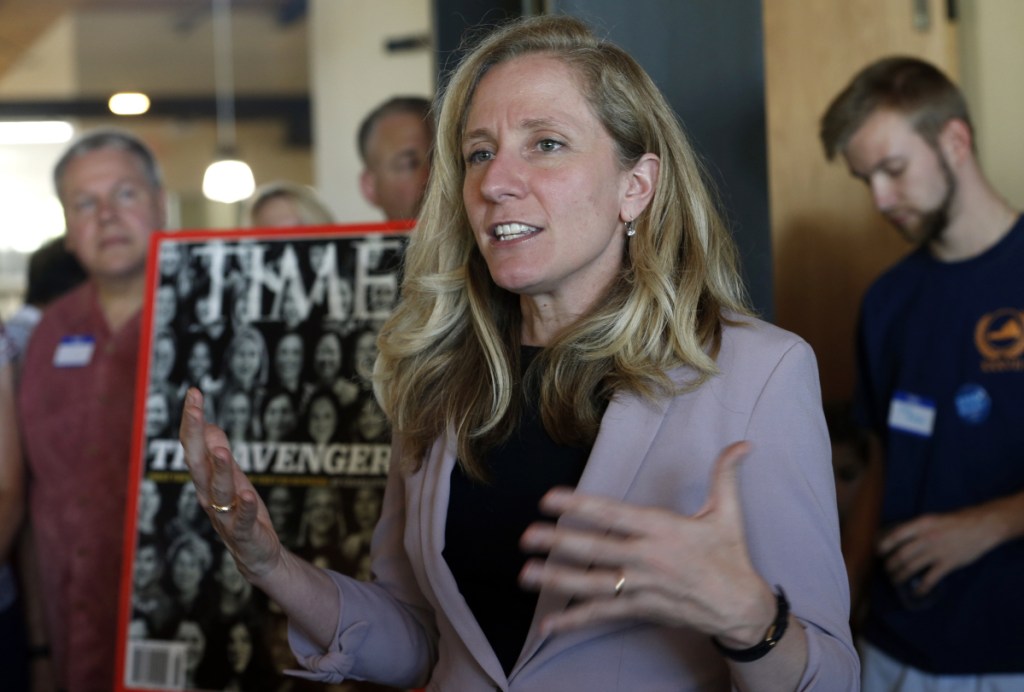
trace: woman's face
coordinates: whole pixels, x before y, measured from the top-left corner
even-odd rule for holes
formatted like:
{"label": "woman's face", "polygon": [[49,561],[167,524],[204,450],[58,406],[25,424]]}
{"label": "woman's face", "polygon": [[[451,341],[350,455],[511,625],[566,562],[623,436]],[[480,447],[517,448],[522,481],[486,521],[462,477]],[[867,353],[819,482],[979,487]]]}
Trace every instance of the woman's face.
{"label": "woman's face", "polygon": [[357,418],[357,426],[360,434],[364,440],[375,440],[386,431],[387,424],[387,420],[383,412],[373,399],[367,398],[360,407]]}
{"label": "woman's face", "polygon": [[183,247],[177,243],[169,242],[164,242],[160,247],[158,262],[161,275],[169,277],[175,277],[181,269],[184,263],[183,251]]}
{"label": "woman's face", "polygon": [[290,334],[283,337],[277,346],[275,354],[275,366],[280,380],[285,383],[298,382],[301,376],[303,356],[303,345],[302,338],[295,334]]}
{"label": "woman's face", "polygon": [[333,529],[336,522],[336,509],[333,490],[326,488],[310,488],[307,490],[306,507],[307,519],[310,529],[317,533],[326,533]]}
{"label": "woman's face", "polygon": [[341,278],[337,283],[337,288],[335,297],[337,301],[338,309],[337,319],[342,320],[348,319],[352,312],[354,300],[354,292],[349,282]]}
{"label": "woman's face", "polygon": [[308,309],[304,312],[301,305],[293,292],[286,292],[282,301],[282,320],[285,326],[290,329],[294,329],[298,327],[306,316]]}
{"label": "woman's face", "polygon": [[268,441],[281,441],[294,431],[296,424],[296,413],[290,398],[283,394],[274,397],[268,402],[264,412],[263,421],[265,436]]}
{"label": "woman's face", "polygon": [[376,523],[381,511],[381,500],[379,492],[370,488],[359,488],[354,498],[352,509],[354,517],[361,528],[367,528],[371,527]]}
{"label": "woman's face", "polygon": [[329,441],[335,432],[337,423],[337,412],[333,404],[327,398],[321,397],[313,400],[309,406],[309,433],[314,442],[323,444]]}
{"label": "woman's face", "polygon": [[321,380],[332,384],[340,370],[342,353],[339,338],[334,334],[325,334],[318,342],[314,354],[314,369],[317,375]]}
{"label": "woman's face", "polygon": [[176,314],[177,308],[177,295],[174,288],[169,285],[164,285],[157,288],[154,312],[155,322],[158,326],[167,326],[172,322]]}
{"label": "woman's face", "polygon": [[363,332],[358,338],[355,344],[355,350],[354,357],[357,374],[365,380],[371,380],[374,365],[378,354],[378,350],[376,340],[376,334],[372,332]]}
{"label": "woman's face", "polygon": [[174,341],[169,338],[163,337],[158,337],[154,343],[152,363],[152,369],[151,380],[163,382],[169,380],[172,371],[174,367],[176,352]]}
{"label": "woman's face", "polygon": [[236,435],[243,435],[247,432],[252,412],[251,402],[247,395],[243,393],[234,393],[227,399],[224,415],[225,426],[229,433]]}
{"label": "woman's face", "polygon": [[201,661],[205,651],[206,641],[205,636],[201,628],[197,623],[190,621],[182,621],[179,625],[176,633],[175,640],[185,642],[187,646],[186,651],[186,666],[189,670],[193,670],[198,666]]}
{"label": "woman's face", "polygon": [[236,562],[232,555],[229,551],[225,550],[222,555],[217,573],[217,577],[223,589],[230,593],[239,593],[243,591],[246,581],[238,569]]}
{"label": "woman's face", "polygon": [[367,299],[367,306],[370,313],[386,312],[392,308],[394,304],[397,291],[396,286],[382,282],[371,284],[368,290]]}
{"label": "woman's face", "polygon": [[[235,294],[231,303],[231,309],[232,319],[235,325],[248,325],[252,320],[248,298],[248,290],[245,288],[238,290]],[[240,263],[245,267],[252,264],[249,253],[244,252],[239,255],[240,259],[247,260]],[[244,268],[243,272],[245,276],[250,276],[251,268]]]}
{"label": "woman's face", "polygon": [[275,228],[300,226],[305,225],[300,212],[296,204],[289,196],[281,194],[272,196],[261,203],[253,215],[252,224],[255,227]]}
{"label": "woman's face", "polygon": [[254,384],[261,365],[261,354],[257,344],[252,338],[242,338],[238,343],[232,355],[230,364],[231,370],[236,380],[244,387],[250,387]]}
{"label": "woman's face", "polygon": [[204,341],[199,341],[192,345],[187,363],[188,372],[192,384],[199,384],[202,379],[212,371],[212,354],[209,344]]}
{"label": "woman's face", "polygon": [[162,567],[156,546],[152,545],[145,545],[140,547],[136,553],[133,568],[133,583],[136,588],[143,588],[155,583],[161,576]]}
{"label": "woman's face", "polygon": [[166,432],[168,426],[170,422],[170,414],[169,405],[166,397],[161,394],[151,394],[147,397],[145,409],[145,432],[148,438],[152,438]]}
{"label": "woman's face", "polygon": [[462,144],[466,170],[462,197],[478,245],[496,285],[523,295],[550,297],[579,314],[599,298],[623,266],[625,235],[620,214],[633,208],[624,205],[639,184],[632,172],[621,170],[613,140],[594,115],[570,68],[555,58],[534,53],[493,66],[481,79],[470,105]]}
{"label": "woman's face", "polygon": [[266,506],[275,530],[279,533],[283,532],[286,528],[288,520],[291,516],[294,509],[294,505],[291,493],[289,492],[288,488],[281,486],[275,486],[270,489],[267,499]]}
{"label": "woman's face", "polygon": [[237,673],[243,672],[248,666],[252,656],[253,649],[252,638],[247,628],[242,623],[235,623],[229,631],[227,649],[227,656],[232,669]]}
{"label": "woman's face", "polygon": [[171,572],[173,582],[180,591],[187,593],[192,593],[198,589],[203,577],[203,569],[199,558],[190,547],[184,546],[177,551],[174,557]]}
{"label": "woman's face", "polygon": [[150,523],[155,517],[160,508],[161,500],[158,488],[156,482],[150,479],[144,479],[140,482],[137,509],[138,518],[140,523]]}
{"label": "woman's face", "polygon": [[200,324],[207,324],[216,320],[219,315],[213,314],[213,304],[211,298],[204,296],[197,299],[195,305],[195,316]]}
{"label": "woman's face", "polygon": [[179,516],[188,520],[193,520],[198,516],[200,509],[198,503],[196,490],[193,483],[190,481],[182,485],[178,498],[177,509]]}

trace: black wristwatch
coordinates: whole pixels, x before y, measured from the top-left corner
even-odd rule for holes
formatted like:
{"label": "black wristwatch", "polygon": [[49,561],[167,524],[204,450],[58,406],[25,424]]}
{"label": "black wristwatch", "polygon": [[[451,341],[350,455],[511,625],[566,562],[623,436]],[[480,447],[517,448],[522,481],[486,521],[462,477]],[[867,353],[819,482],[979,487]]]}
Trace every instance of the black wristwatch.
{"label": "black wristwatch", "polygon": [[780,586],[776,585],[776,597],[777,611],[775,619],[769,627],[763,640],[754,646],[744,649],[735,649],[722,645],[716,638],[712,637],[712,642],[720,653],[727,658],[739,662],[750,662],[760,659],[772,650],[784,635],[788,625],[789,605],[784,592]]}

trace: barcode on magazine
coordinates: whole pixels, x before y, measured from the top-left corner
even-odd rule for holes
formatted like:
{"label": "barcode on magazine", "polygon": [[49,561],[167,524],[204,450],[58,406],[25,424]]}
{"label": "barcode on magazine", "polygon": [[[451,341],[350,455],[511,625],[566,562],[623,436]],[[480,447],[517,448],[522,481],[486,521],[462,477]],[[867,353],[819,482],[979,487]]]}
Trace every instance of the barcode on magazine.
{"label": "barcode on magazine", "polygon": [[129,640],[127,655],[126,686],[139,688],[184,690],[186,686],[186,668],[187,646],[186,642],[168,641],[155,641]]}

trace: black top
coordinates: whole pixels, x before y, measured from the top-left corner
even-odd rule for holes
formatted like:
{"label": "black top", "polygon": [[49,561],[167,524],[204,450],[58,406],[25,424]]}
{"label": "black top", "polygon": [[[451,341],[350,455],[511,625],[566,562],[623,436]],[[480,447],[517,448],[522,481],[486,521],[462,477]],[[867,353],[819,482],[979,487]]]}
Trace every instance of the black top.
{"label": "black top", "polygon": [[[446,526],[444,556],[461,592],[501,663],[507,676],[518,659],[536,609],[537,593],[522,590],[516,580],[527,558],[518,545],[521,535],[532,522],[549,518],[541,515],[538,504],[542,496],[554,486],[577,486],[591,450],[557,444],[542,427],[537,406],[537,397],[533,392],[527,398],[519,428],[506,443],[488,453],[483,460],[491,481],[485,485],[468,478],[457,463],[451,477],[451,489]],[[541,351],[535,347],[522,347],[523,369]]]}

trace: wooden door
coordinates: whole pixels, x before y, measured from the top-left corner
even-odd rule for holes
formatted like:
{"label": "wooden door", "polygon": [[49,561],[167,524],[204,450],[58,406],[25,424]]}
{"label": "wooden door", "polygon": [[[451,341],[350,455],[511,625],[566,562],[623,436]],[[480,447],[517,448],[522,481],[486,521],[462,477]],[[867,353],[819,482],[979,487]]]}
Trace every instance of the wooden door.
{"label": "wooden door", "polygon": [[829,103],[859,69],[876,58],[893,53],[917,55],[934,63],[957,79],[956,32],[946,13],[947,0],[763,0],[769,171],[776,323],[803,336],[813,347],[818,358],[825,401],[849,400],[853,391],[855,326],[861,296],[875,277],[910,249],[873,209],[867,187],[850,177],[842,160],[827,163],[818,138],[819,120]]}

